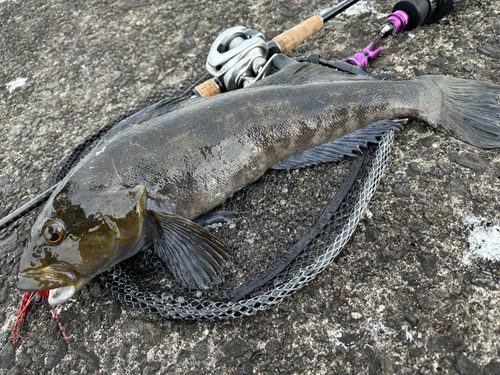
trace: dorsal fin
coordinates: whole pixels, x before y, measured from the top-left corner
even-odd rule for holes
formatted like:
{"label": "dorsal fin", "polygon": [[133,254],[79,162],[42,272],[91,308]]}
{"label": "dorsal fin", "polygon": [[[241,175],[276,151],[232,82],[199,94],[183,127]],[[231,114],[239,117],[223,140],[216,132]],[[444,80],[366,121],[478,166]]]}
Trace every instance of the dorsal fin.
{"label": "dorsal fin", "polygon": [[325,82],[333,82],[358,80],[372,80],[371,76],[359,76],[339,71],[335,69],[316,64],[306,63],[298,63],[289,66],[282,70],[265,78],[249,87],[259,87],[273,85],[298,85],[310,83]]}

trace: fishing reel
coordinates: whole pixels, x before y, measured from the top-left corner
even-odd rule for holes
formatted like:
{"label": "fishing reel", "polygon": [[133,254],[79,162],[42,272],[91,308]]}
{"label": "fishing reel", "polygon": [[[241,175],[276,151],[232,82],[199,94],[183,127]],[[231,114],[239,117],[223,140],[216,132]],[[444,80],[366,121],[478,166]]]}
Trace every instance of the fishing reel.
{"label": "fishing reel", "polygon": [[271,66],[272,56],[282,51],[279,45],[276,41],[266,42],[263,38],[263,34],[257,30],[249,29],[243,26],[237,26],[229,29],[220,34],[214,42],[209,52],[206,64],[206,68],[210,74],[216,77],[217,81],[213,81],[221,91],[228,91],[243,88],[256,81],[262,78],[269,73]]}

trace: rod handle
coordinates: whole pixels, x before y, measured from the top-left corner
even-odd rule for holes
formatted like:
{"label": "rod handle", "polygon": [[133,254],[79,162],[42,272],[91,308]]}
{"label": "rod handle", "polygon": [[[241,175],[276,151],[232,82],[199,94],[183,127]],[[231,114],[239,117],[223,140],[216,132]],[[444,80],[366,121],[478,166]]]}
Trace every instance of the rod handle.
{"label": "rod handle", "polygon": [[292,28],[275,37],[274,40],[281,46],[282,53],[286,54],[310,36],[314,34],[322,28],[324,24],[322,17],[318,15],[315,15],[307,20]]}
{"label": "rod handle", "polygon": [[220,88],[219,87],[212,78],[199,85],[195,87],[193,91],[197,92],[197,94],[203,97],[208,97],[220,94],[221,92]]}

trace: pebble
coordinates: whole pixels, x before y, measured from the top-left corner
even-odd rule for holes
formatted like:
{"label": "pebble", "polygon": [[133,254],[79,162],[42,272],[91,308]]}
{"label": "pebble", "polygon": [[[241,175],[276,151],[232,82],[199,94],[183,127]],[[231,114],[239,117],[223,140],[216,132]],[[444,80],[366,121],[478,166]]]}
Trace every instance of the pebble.
{"label": "pebble", "polygon": [[19,375],[24,374],[23,370],[22,372],[18,367],[14,367],[10,369],[6,374],[7,375]]}
{"label": "pebble", "polygon": [[496,362],[492,360],[489,364],[486,365],[483,369],[482,375],[496,375],[500,374],[500,362]]}
{"label": "pebble", "polygon": [[224,353],[230,357],[236,358],[241,357],[250,349],[246,342],[240,339],[241,338],[235,338],[237,339],[231,341],[226,345],[224,349]]}
{"label": "pebble", "polygon": [[441,67],[443,65],[447,62],[447,58],[443,57],[437,57],[429,62],[430,65],[433,66]]}
{"label": "pebble", "polygon": [[477,48],[478,52],[480,52],[480,53],[488,56],[494,59],[500,59],[500,48],[491,46],[489,45],[485,45]]}
{"label": "pebble", "polygon": [[236,374],[239,375],[253,375],[254,373],[253,365],[249,362],[245,362],[238,368]]}
{"label": "pebble", "polygon": [[380,255],[382,260],[384,261],[388,261],[389,259],[389,255],[390,255],[388,251],[387,250],[383,250]]}
{"label": "pebble", "polygon": [[448,347],[446,337],[442,336],[434,335],[429,340],[426,345],[427,349],[431,352],[436,353],[441,352],[447,348]]}
{"label": "pebble", "polygon": [[28,367],[31,365],[32,361],[31,357],[26,353],[25,352],[21,352],[17,357],[17,361],[20,365],[24,367]]}
{"label": "pebble", "polygon": [[277,356],[281,349],[281,344],[280,342],[276,340],[272,340],[266,344],[266,352],[267,356],[272,357],[274,357],[273,358]]}
{"label": "pebble", "polygon": [[0,368],[5,369],[9,368],[14,364],[15,354],[15,348],[11,341],[8,341],[5,345],[0,352]]}
{"label": "pebble", "polygon": [[159,362],[150,362],[145,366],[143,371],[143,375],[152,375],[157,374],[161,366],[161,363]]}
{"label": "pebble", "polygon": [[429,200],[428,200],[425,198],[419,198],[417,202],[421,204],[428,205],[429,205]]}
{"label": "pebble", "polygon": [[464,167],[474,170],[477,172],[482,172],[485,170],[489,163],[487,160],[483,159],[476,155],[469,153],[461,155],[454,153],[450,153],[448,156],[449,160]]}
{"label": "pebble", "polygon": [[12,251],[16,249],[17,245],[17,233],[15,232],[9,236],[1,240],[0,241],[0,255],[4,254],[8,255],[12,253]]}
{"label": "pebble", "polygon": [[409,190],[405,185],[397,183],[398,184],[395,184],[393,189],[394,195],[395,197],[400,198],[406,197],[410,197],[411,194]]}
{"label": "pebble", "polygon": [[306,365],[305,367],[303,357],[296,357],[295,359],[294,357],[293,363],[294,367],[298,373],[303,373],[306,369]]}
{"label": "pebble", "polygon": [[352,318],[356,320],[358,320],[362,318],[362,314],[358,312],[352,312],[351,315]]}
{"label": "pebble", "polygon": [[421,169],[418,163],[414,162],[413,162],[409,164],[409,168],[410,173],[421,175],[422,173]]}
{"label": "pebble", "polygon": [[185,30],[184,37],[187,38],[188,38],[194,35],[194,28],[191,26],[190,26]]}
{"label": "pebble", "polygon": [[287,201],[285,199],[281,199],[283,200],[280,200],[280,205],[286,205]]}
{"label": "pebble", "polygon": [[209,345],[207,341],[206,340],[202,340],[193,347],[192,351],[194,358],[200,361],[201,361],[207,358],[209,353]]}
{"label": "pebble", "polygon": [[20,182],[18,181],[13,181],[9,186],[6,191],[6,196],[11,196],[16,194],[20,192]]}
{"label": "pebble", "polygon": [[454,364],[455,369],[459,375],[479,375],[480,373],[478,366],[464,355],[460,354],[456,359],[455,363]]}
{"label": "pebble", "polygon": [[373,242],[377,240],[379,236],[378,230],[373,227],[368,227],[365,233],[365,238],[367,242]]}
{"label": "pebble", "polygon": [[450,297],[449,293],[446,291],[442,289],[437,289],[433,291],[433,294],[437,297],[441,299],[445,299]]}
{"label": "pebble", "polygon": [[393,362],[392,362],[390,358],[386,357],[382,357],[381,359],[380,357],[381,374],[385,375],[394,374]]}
{"label": "pebble", "polygon": [[419,320],[416,316],[410,313],[406,313],[404,316],[405,320],[413,327],[414,327],[418,326]]}
{"label": "pebble", "polygon": [[113,326],[115,322],[119,319],[122,313],[120,301],[113,301],[113,303],[111,307],[111,311],[109,315],[109,322],[110,326]]}
{"label": "pebble", "polygon": [[451,179],[447,185],[446,184],[445,190],[448,194],[452,196],[456,196],[469,197],[471,194],[469,189],[468,188],[461,180],[457,179]]}

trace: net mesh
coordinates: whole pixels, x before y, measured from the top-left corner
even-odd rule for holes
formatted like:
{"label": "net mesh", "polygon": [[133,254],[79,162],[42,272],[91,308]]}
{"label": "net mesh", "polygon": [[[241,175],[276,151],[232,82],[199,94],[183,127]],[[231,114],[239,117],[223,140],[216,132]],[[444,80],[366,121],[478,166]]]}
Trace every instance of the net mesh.
{"label": "net mesh", "polygon": [[[187,320],[223,320],[252,315],[275,305],[316,277],[335,259],[351,236],[379,182],[387,163],[393,140],[394,132],[390,130],[377,145],[370,145],[363,155],[356,158],[345,158],[338,162],[290,171],[270,170],[255,183],[237,192],[215,210],[236,211],[239,215],[229,220],[209,224],[206,228],[225,243],[232,252],[232,263],[228,265],[224,283],[208,291],[189,290],[176,281],[151,249],[142,252],[97,277],[102,285],[113,297],[141,311],[155,313],[167,318]],[[183,96],[198,80],[193,79],[184,82],[174,88],[166,88],[145,99],[134,109],[114,119],[102,129],[88,138],[69,155],[58,172],[51,179],[52,183],[59,182],[78,161],[87,154],[105,133],[123,119],[143,108],[166,97]],[[352,179],[351,183],[347,186],[346,179]],[[302,244],[297,251],[297,244]]]}
{"label": "net mesh", "polygon": [[[324,175],[327,168],[341,171],[341,180],[352,160],[346,160],[336,165],[325,165],[292,172],[270,171],[257,182],[232,196],[221,208],[230,208],[245,214],[245,218],[236,223],[208,228],[233,250],[233,268],[222,286],[208,292],[186,290],[174,280],[151,249],[117,266],[100,276],[101,282],[111,295],[141,311],[155,313],[167,318],[187,320],[223,320],[252,315],[275,305],[316,277],[336,258],[353,233],[370,199],[374,193],[387,163],[392,144],[394,133],[390,130],[378,145],[369,147],[355,182],[321,233],[313,239],[285,270],[249,295],[235,301],[227,301],[227,297],[235,288],[243,286],[257,274],[272,266],[299,237],[309,231],[339,186],[339,181],[324,180],[320,191],[307,179],[312,175]],[[313,199],[322,202],[313,204],[301,194],[297,194],[290,205],[301,203],[299,210],[290,209],[288,197],[271,206],[266,205],[264,209],[255,209],[256,215],[266,212],[268,216],[252,222],[253,217],[246,217],[247,209],[276,197],[276,191],[293,191],[294,185],[301,183],[311,188]],[[281,210],[279,206],[289,206]],[[286,213],[295,212],[298,216]]]}

